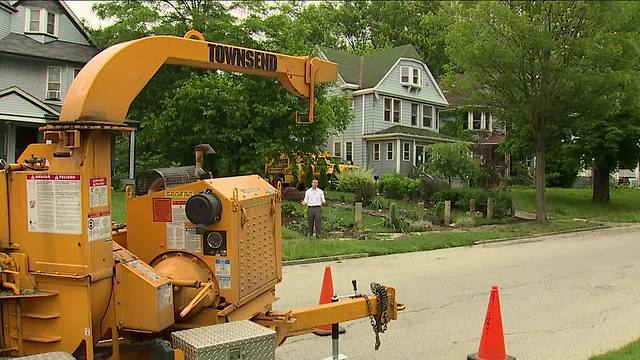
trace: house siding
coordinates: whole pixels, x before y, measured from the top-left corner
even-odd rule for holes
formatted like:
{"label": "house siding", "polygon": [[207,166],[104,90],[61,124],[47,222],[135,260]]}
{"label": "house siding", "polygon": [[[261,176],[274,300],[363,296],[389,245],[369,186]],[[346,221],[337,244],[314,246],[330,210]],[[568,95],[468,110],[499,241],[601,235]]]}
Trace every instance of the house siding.
{"label": "house siding", "polygon": [[[43,8],[50,12],[58,14],[58,35],[57,40],[86,45],[90,45],[89,43],[83,35],[73,24],[64,12],[56,3],[45,1],[30,1],[25,3],[26,6],[17,6],[18,12],[13,14],[11,20],[11,32],[22,34],[24,34],[26,17],[26,8],[28,7],[35,8]],[[25,34],[38,42],[44,43],[56,40],[56,38],[48,35],[32,34]],[[0,37],[2,37],[1,32]]]}
{"label": "house siding", "polygon": [[341,142],[341,157],[346,160],[346,142],[353,142],[352,151],[352,160],[355,165],[363,166],[364,162],[363,147],[363,141],[361,137],[362,131],[362,109],[363,105],[361,96],[357,96],[353,99],[355,100],[354,109],[351,113],[352,114],[352,118],[350,122],[342,133],[334,136],[330,136],[328,142],[324,148],[333,155],[333,144],[336,142]]}
{"label": "house siding", "polygon": [[0,57],[0,90],[16,86],[40,100],[45,100],[47,68],[49,66],[57,66],[61,67],[61,101],[46,101],[60,106],[73,80],[73,70],[76,66],[58,62],[50,62],[8,57]]}
{"label": "house siding", "polygon": [[4,114],[28,116],[33,117],[44,118],[46,113],[45,111],[30,103],[20,96],[16,94],[11,94],[0,98],[0,113]]}
{"label": "house siding", "polygon": [[2,9],[0,9],[0,38],[3,38],[9,34],[11,30],[11,13],[8,12]]}
{"label": "house siding", "polygon": [[[366,146],[367,150],[368,159],[370,159],[367,168],[369,170],[375,175],[381,175],[385,173],[397,173],[397,158],[398,154],[397,149],[397,142],[396,138],[391,140],[384,140],[368,141]],[[373,151],[375,142],[380,144],[380,161],[373,161]],[[387,160],[387,143],[394,143],[394,155],[393,160]]]}
{"label": "house siding", "polygon": [[5,89],[14,86],[16,86],[37,98],[43,100],[45,96],[46,67],[42,62],[25,59],[21,59],[6,57],[0,57],[0,89]]}
{"label": "house siding", "polygon": [[[446,100],[441,96],[436,87],[429,77],[427,68],[422,63],[409,60],[400,60],[396,65],[382,81],[376,89],[382,92],[401,95],[418,99],[424,102],[435,103],[446,103]],[[421,70],[421,74],[422,88],[419,90],[413,90],[409,92],[410,88],[401,84],[401,66],[406,66],[419,67]]]}

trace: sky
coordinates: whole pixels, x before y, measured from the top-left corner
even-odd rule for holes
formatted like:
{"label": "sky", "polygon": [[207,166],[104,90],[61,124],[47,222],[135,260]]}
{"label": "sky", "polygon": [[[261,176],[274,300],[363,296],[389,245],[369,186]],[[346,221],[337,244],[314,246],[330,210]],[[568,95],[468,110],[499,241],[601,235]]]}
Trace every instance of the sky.
{"label": "sky", "polygon": [[90,27],[95,28],[99,28],[109,24],[109,21],[102,21],[92,12],[91,8],[94,3],[105,2],[103,1],[77,0],[66,0],[65,2],[71,9],[77,17],[85,20]]}

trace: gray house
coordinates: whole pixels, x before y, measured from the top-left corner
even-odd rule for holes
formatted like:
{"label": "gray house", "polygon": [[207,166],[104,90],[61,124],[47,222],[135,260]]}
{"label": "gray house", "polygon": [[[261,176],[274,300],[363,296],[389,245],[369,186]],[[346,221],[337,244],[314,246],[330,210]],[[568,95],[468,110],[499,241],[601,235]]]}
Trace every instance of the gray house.
{"label": "gray house", "polygon": [[63,1],[24,1],[0,1],[0,158],[12,162],[20,155],[27,145],[38,140],[38,127],[48,122],[57,120],[64,97],[71,83],[84,64],[99,51],[80,21]]}
{"label": "gray house", "polygon": [[364,168],[372,170],[374,174],[393,173],[408,174],[425,159],[427,145],[438,142],[456,142],[456,139],[439,133],[439,112],[448,106],[448,102],[425,63],[412,45],[405,45],[363,56],[355,55],[323,47],[318,48],[321,57],[339,64],[339,72],[337,87],[351,98],[351,106],[353,113],[353,120],[342,133],[329,139],[326,150],[347,161]]}

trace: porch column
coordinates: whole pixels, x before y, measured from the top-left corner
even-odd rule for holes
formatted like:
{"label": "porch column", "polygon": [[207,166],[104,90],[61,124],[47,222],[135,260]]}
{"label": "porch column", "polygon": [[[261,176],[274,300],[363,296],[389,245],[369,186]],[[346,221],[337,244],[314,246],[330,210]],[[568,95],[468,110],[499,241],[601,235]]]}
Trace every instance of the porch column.
{"label": "porch column", "polygon": [[7,154],[7,159],[6,159],[8,163],[15,163],[16,159],[16,130],[15,126],[11,123],[7,123],[7,136],[6,140]]}
{"label": "porch column", "polygon": [[399,139],[397,139],[397,144],[395,153],[396,157],[396,167],[397,167],[396,171],[399,175],[400,174],[400,170],[401,158],[402,154],[401,153],[402,149],[401,148],[401,140]]}

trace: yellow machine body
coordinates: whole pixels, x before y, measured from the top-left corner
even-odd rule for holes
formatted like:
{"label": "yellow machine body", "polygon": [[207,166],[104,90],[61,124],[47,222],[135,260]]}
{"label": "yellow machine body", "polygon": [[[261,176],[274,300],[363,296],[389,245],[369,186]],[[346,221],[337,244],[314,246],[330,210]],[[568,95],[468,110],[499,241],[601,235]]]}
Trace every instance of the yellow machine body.
{"label": "yellow machine body", "polygon": [[[308,331],[314,326],[366,317],[377,311],[387,319],[397,318],[395,292],[389,287],[388,307],[378,307],[378,298],[374,295],[306,309],[282,312],[273,311],[276,284],[282,280],[280,192],[258,176],[195,180],[138,195],[129,190],[126,199],[127,227],[113,229],[111,219],[111,141],[113,133],[130,131],[123,122],[131,102],[162,64],[166,63],[225,70],[274,77],[291,93],[309,99],[309,122],[313,121],[313,96],[315,83],[336,81],[337,64],[310,57],[296,57],[206,42],[200,33],[191,30],[185,37],[157,36],[122,43],[105,50],[88,62],[71,85],[61,111],[60,121],[42,127],[47,144],[30,144],[15,164],[5,164],[0,171],[0,309],[0,356],[17,356],[60,351],[91,360],[99,356],[120,359],[121,346],[134,346],[138,358],[149,351],[139,349],[143,339],[164,339],[174,330],[249,319],[277,330],[279,344],[288,336]],[[195,224],[189,220],[187,201],[204,196],[215,200],[219,214],[214,220]],[[183,352],[173,348],[173,358],[180,359]]]}

